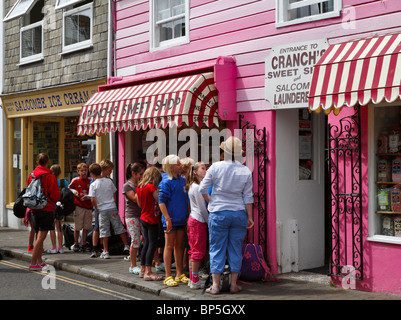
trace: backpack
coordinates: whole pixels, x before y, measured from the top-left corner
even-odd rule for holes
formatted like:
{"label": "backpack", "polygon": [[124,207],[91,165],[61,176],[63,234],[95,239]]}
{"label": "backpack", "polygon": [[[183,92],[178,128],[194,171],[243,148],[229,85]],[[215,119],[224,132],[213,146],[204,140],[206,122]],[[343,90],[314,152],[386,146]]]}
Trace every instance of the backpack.
{"label": "backpack", "polygon": [[[226,260],[226,263],[224,267],[224,269],[220,276],[220,283],[219,288],[220,292],[228,291],[230,290],[231,282],[231,270]],[[201,294],[203,295],[208,287],[213,284],[212,283],[212,274],[210,274],[210,264],[208,261],[209,267],[209,275],[206,280]]]}
{"label": "backpack", "polygon": [[26,190],[26,188],[24,188],[20,193],[14,203],[13,208],[13,212],[16,217],[21,219],[25,217],[26,210],[26,206],[24,206],[23,199],[23,195],[25,194]]}
{"label": "backpack", "polygon": [[33,209],[39,210],[44,208],[47,204],[47,198],[42,192],[41,182],[41,178],[48,174],[42,174],[40,177],[36,178],[32,172],[31,177],[32,175],[32,180],[22,197],[24,206]]}
{"label": "backpack", "polygon": [[71,247],[74,243],[74,226],[69,224],[65,223],[62,228],[63,228],[64,246],[71,250]]}
{"label": "backpack", "polygon": [[276,281],[279,279],[274,279],[266,262],[264,259],[263,252],[261,246],[257,244],[243,244],[242,249],[242,253],[243,257],[242,262],[241,273],[239,279],[246,281],[256,281],[260,280],[265,281]]}
{"label": "backpack", "polygon": [[56,208],[57,213],[59,213],[64,216],[66,216],[70,214],[75,211],[74,195],[71,190],[66,187],[62,187],[61,189],[60,187],[60,204],[62,205],[57,205]]}

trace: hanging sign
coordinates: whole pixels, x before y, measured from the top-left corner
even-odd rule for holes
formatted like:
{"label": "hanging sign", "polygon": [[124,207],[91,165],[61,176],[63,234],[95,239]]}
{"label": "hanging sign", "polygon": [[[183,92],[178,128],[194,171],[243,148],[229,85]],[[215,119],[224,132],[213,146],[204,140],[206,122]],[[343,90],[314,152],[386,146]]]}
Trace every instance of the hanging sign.
{"label": "hanging sign", "polygon": [[265,99],[269,101],[273,109],[300,108],[308,108],[308,97],[313,70],[313,66],[317,63],[328,47],[327,39],[319,39],[319,40],[290,44],[274,47],[271,50],[271,54],[265,59]]}

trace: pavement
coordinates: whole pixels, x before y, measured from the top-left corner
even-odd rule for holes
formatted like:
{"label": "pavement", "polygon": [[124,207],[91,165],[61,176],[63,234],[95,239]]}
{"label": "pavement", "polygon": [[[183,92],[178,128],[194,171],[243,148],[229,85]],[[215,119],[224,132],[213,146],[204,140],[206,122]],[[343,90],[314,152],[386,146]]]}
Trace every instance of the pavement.
{"label": "pavement", "polygon": [[[241,282],[243,290],[238,294],[222,293],[218,295],[202,294],[202,290],[191,290],[186,284],[181,284],[177,287],[168,287],[161,281],[146,281],[139,277],[128,272],[129,264],[122,255],[111,255],[111,259],[90,258],[90,252],[74,252],[65,248],[65,254],[43,254],[46,264],[54,266],[56,270],[59,269],[138,290],[145,291],[156,295],[163,299],[182,300],[214,300],[212,302],[228,300],[246,300],[250,301],[267,300],[401,300],[401,296],[388,294],[359,291],[335,287],[330,284],[330,276],[303,271],[296,273],[287,273],[273,276],[278,281]],[[30,262],[32,256],[27,251],[29,231],[12,229],[7,227],[0,227],[0,253],[6,256]],[[44,250],[51,248],[50,236],[45,239]],[[164,275],[163,271],[157,273]]]}

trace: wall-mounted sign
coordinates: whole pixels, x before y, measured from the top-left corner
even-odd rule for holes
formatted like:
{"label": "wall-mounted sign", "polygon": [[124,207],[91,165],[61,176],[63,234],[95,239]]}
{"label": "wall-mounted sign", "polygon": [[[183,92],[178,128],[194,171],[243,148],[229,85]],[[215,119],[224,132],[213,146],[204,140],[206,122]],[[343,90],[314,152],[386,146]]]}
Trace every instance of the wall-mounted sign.
{"label": "wall-mounted sign", "polygon": [[73,85],[66,87],[59,87],[46,90],[40,90],[13,95],[6,95],[1,97],[3,104],[3,108],[8,118],[22,117],[55,113],[67,111],[80,111],[82,107],[94,93],[98,91],[98,86],[106,84],[105,80],[99,80],[101,81],[96,81]]}
{"label": "wall-mounted sign", "polygon": [[328,44],[326,39],[320,39],[318,40],[272,47],[270,55],[265,59],[265,99],[269,101],[273,109],[298,108],[304,108],[308,107],[308,96],[310,87],[310,83],[312,79],[313,67],[328,48]]}

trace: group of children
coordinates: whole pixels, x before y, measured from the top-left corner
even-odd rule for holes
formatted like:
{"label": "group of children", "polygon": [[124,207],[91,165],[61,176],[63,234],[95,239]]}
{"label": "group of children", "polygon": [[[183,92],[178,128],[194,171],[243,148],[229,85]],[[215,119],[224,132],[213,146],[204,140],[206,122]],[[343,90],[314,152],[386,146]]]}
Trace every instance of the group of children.
{"label": "group of children", "polygon": [[[162,160],[162,169],[155,166],[147,167],[139,162],[128,165],[126,172],[127,181],[123,188],[126,199],[126,221],[131,237],[131,262],[130,273],[138,274],[146,280],[160,280],[164,278],[151,272],[152,260],[156,260],[156,270],[159,271],[157,248],[160,224],[164,228],[163,266],[165,271],[164,284],[168,286],[177,286],[179,282],[187,284],[193,289],[201,288],[203,284],[199,279],[199,270],[206,254],[207,242],[207,228],[208,214],[205,201],[197,189],[206,172],[206,165],[201,162],[194,164],[193,160],[183,159],[183,164],[177,155],[169,155]],[[141,233],[143,237],[143,246],[141,252],[141,267],[136,266],[135,259]],[[185,252],[187,241],[189,245],[189,278],[183,273],[185,262],[187,258]],[[176,276],[172,277],[172,260],[173,254],[176,268]]]}
{"label": "group of children", "polygon": [[[88,232],[92,230],[93,249],[90,257],[96,257],[100,254],[99,245],[101,240],[103,247],[100,258],[109,259],[108,239],[111,235],[111,226],[116,235],[120,236],[124,246],[124,252],[129,253],[131,263],[128,272],[137,274],[145,280],[163,280],[162,276],[152,272],[152,264],[155,260],[156,271],[165,271],[164,284],[168,286],[177,286],[179,282],[187,284],[193,289],[201,288],[202,284],[199,278],[199,270],[206,255],[208,213],[205,200],[198,190],[199,185],[206,173],[206,165],[201,162],[194,164],[193,160],[182,163],[177,155],[169,155],[163,159],[161,168],[141,162],[129,164],[126,170],[126,180],[122,192],[125,196],[125,220],[132,244],[128,245],[125,227],[120,218],[116,204],[116,188],[113,182],[109,177],[114,167],[113,163],[108,160],[104,160],[99,163],[93,163],[88,167],[84,162],[77,166],[78,177],[74,178],[68,186],[75,195],[74,200],[76,207],[74,215],[74,244],[71,249],[84,251],[90,246],[86,241]],[[157,249],[161,225],[164,230],[163,264],[160,262]],[[140,266],[136,266],[136,259],[141,243],[142,236],[141,262]],[[173,254],[176,267],[176,276],[172,276],[172,260]],[[182,272],[188,260],[189,278]],[[53,246],[48,252],[53,254],[57,251],[54,237]],[[79,242],[80,231],[82,231],[82,242],[80,247]],[[94,227],[92,223],[92,210],[94,215]]]}

